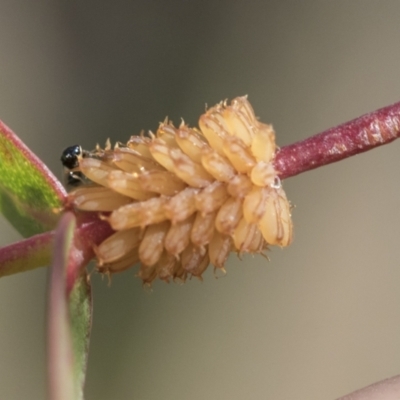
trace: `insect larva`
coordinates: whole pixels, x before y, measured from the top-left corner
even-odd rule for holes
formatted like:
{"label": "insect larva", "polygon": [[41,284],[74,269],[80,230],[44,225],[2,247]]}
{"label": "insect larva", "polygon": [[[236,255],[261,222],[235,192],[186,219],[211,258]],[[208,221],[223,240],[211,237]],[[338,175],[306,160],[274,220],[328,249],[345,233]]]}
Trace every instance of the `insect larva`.
{"label": "insect larva", "polygon": [[188,276],[201,277],[210,262],[219,270],[224,271],[224,266],[230,252],[247,253],[262,253],[270,245],[288,246],[292,239],[292,223],[289,204],[273,165],[276,148],[274,128],[258,121],[246,97],[238,97],[228,105],[225,101],[209,109],[199,120],[200,129],[191,128],[183,123],[177,128],[167,120],[160,124],[156,134],[133,136],[125,145],[118,143],[112,150],[109,142],[104,150],[98,147],[92,152],[85,152],[78,146],[71,146],[63,152],[62,160],[70,186],[80,186],[69,194],[71,203],[78,209],[111,213],[105,218],[116,232],[95,249],[100,272],[118,272],[139,261],[141,265],[138,275],[148,285],[157,277],[165,281],[176,280],[185,281]]}

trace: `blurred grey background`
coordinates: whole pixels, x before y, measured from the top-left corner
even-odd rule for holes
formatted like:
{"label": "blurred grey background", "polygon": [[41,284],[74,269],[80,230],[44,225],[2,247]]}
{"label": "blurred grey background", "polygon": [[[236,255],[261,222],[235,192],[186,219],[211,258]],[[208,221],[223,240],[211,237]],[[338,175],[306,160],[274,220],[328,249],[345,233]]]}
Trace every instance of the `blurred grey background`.
{"label": "blurred grey background", "polygon": [[[261,121],[274,123],[279,146],[295,142],[337,124],[400,100],[400,1],[310,1],[161,1],[38,1],[2,0],[0,4],[0,116],[58,176],[61,172],[59,155],[66,146],[79,143],[88,150],[108,139],[124,141],[142,129],[154,129],[167,115],[177,122],[182,117],[193,126],[207,104],[247,93]],[[157,282],[151,295],[144,291],[133,269],[113,278],[111,287],[96,274],[93,278],[95,312],[86,393],[86,399],[165,399],[250,399],[300,400],[332,399],[378,380],[400,373],[400,142],[290,179],[284,183],[288,197],[294,204],[295,239],[292,246],[284,250],[275,247],[270,253],[270,263],[263,257],[230,258],[225,279],[215,279],[209,270],[203,284],[193,280],[182,286]],[[44,317],[47,270],[42,269],[0,280],[0,399],[44,399],[45,393]],[[6,245],[20,238],[4,219],[0,220],[0,245]]]}

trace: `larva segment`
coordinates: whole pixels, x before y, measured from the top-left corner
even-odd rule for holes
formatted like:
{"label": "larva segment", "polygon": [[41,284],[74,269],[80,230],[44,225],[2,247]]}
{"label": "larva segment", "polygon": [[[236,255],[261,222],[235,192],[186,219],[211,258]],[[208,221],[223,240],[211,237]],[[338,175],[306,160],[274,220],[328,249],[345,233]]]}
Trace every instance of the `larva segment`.
{"label": "larva segment", "polygon": [[270,196],[268,196],[266,204],[266,210],[263,216],[259,222],[259,227],[266,242],[272,245],[287,246],[291,243],[292,237],[292,224],[289,203],[283,190],[280,188],[275,190],[272,190]]}
{"label": "larva segment", "polygon": [[176,148],[178,147],[176,141],[176,134],[177,130],[167,119],[162,123],[160,124],[158,129],[157,132],[157,138],[167,145],[168,148]]}
{"label": "larva segment", "polygon": [[229,135],[229,126],[226,119],[224,115],[225,110],[228,108],[227,105],[226,101],[224,101],[209,109],[206,114],[208,114],[210,119],[214,122],[216,131],[223,138]]}
{"label": "larva segment", "polygon": [[133,150],[134,150],[144,157],[150,158],[151,160],[152,156],[149,149],[149,145],[151,141],[151,139],[141,134],[142,135],[137,135],[131,136],[131,137],[127,143],[127,147]]}
{"label": "larva segment", "polygon": [[233,243],[232,238],[228,235],[224,235],[217,231],[215,231],[213,236],[213,240],[209,243],[209,253],[210,261],[216,268],[224,270],[224,266],[227,259],[232,249]]}
{"label": "larva segment", "polygon": [[201,165],[201,160],[203,151],[210,148],[202,135],[198,132],[193,129],[191,129],[185,125],[181,125],[181,127],[176,131],[175,139],[177,143],[181,150],[195,162]]}
{"label": "larva segment", "polygon": [[225,156],[227,157],[234,167],[239,173],[249,173],[256,163],[254,158],[249,150],[240,138],[232,136],[228,137],[225,137],[223,143],[223,148]]}
{"label": "larva segment", "polygon": [[199,121],[199,125],[202,132],[206,138],[210,146],[220,155],[224,156],[223,145],[223,141],[224,131],[209,113],[208,111],[207,113],[201,116]]}
{"label": "larva segment", "polygon": [[196,247],[190,243],[189,244],[182,253],[181,258],[181,263],[184,270],[192,274],[197,272],[203,263],[205,259],[208,259],[208,255],[207,250],[203,248]]}
{"label": "larva segment", "polygon": [[142,201],[147,200],[155,196],[155,194],[150,192],[146,192],[142,186],[140,182],[139,177],[137,173],[132,174],[119,170],[114,170],[108,174],[107,181],[108,187],[112,189],[116,192],[136,200]]}
{"label": "larva segment", "polygon": [[253,235],[252,241],[247,248],[247,252],[250,253],[261,253],[265,250],[267,249],[267,244],[262,235],[261,231],[259,231],[258,226]]}
{"label": "larva segment", "polygon": [[156,193],[167,196],[172,196],[178,193],[184,189],[187,185],[173,173],[166,171],[161,171],[155,170],[153,171],[147,171],[138,175],[138,180],[142,189],[146,191]]}
{"label": "larva segment", "polygon": [[157,276],[157,272],[156,265],[150,266],[144,265],[146,264],[141,264],[141,266],[138,272],[137,276],[141,279],[142,279],[144,285],[147,286],[151,285],[151,284]]}
{"label": "larva segment", "polygon": [[216,217],[215,224],[216,229],[221,233],[227,235],[231,235],[242,217],[243,213],[242,206],[242,200],[239,198],[233,198],[231,197],[221,206]]}
{"label": "larva segment", "polygon": [[258,120],[257,120],[253,109],[251,105],[247,99],[247,96],[242,96],[236,98],[231,101],[231,106],[236,112],[240,114],[247,120],[250,125],[254,125],[259,124]]}
{"label": "larva segment", "polygon": [[69,195],[69,199],[78,209],[86,211],[104,211],[102,212],[112,211],[131,202],[130,198],[117,193],[106,187],[98,186],[91,186],[89,187],[82,187],[72,191]]}
{"label": "larva segment", "polygon": [[111,213],[111,214],[107,219],[111,226],[115,230],[123,230],[135,227],[146,227],[147,225],[159,223],[167,219],[164,210],[164,206],[166,202],[166,199],[161,197],[157,197],[141,202],[135,202],[119,208]]}
{"label": "larva segment", "polygon": [[209,256],[207,252],[206,252],[204,256],[197,264],[195,267],[190,270],[191,275],[198,278],[201,282],[203,280],[202,275],[207,268],[210,262]]}
{"label": "larva segment", "polygon": [[245,220],[249,223],[258,223],[263,216],[266,210],[267,204],[267,199],[271,190],[266,187],[254,187],[246,196],[243,203],[243,213]]}
{"label": "larva segment", "polygon": [[166,142],[160,139],[153,139],[149,145],[149,149],[154,159],[167,170],[175,174],[175,168],[174,163],[170,155],[170,148]]}
{"label": "larva segment", "polygon": [[253,185],[251,181],[247,175],[241,174],[237,174],[230,180],[227,186],[227,190],[229,194],[233,197],[243,198],[253,189]]}
{"label": "larva segment", "polygon": [[111,215],[104,217],[117,232],[95,248],[100,272],[106,273],[119,272],[135,262],[142,262],[138,274],[147,286],[157,277],[167,282],[171,280],[183,282],[190,276],[200,277],[210,262],[219,270],[224,272],[224,265],[231,251],[242,253],[261,253],[270,245],[286,246],[292,241],[292,226],[290,207],[272,162],[276,151],[275,134],[272,126],[258,122],[251,106],[246,97],[238,97],[229,105],[225,101],[209,109],[199,120],[200,130],[189,127],[183,123],[177,128],[167,120],[160,124],[156,134],[132,136],[126,145],[118,143],[113,150],[109,141],[104,150],[97,146],[93,152],[81,151],[69,163],[63,162],[70,180],[81,187],[70,193],[69,200],[76,208],[93,211],[109,211]]}
{"label": "larva segment", "polygon": [[263,187],[271,185],[274,183],[275,179],[278,179],[275,171],[272,164],[260,160],[252,170],[250,175],[252,183],[260,187]]}
{"label": "larva segment", "polygon": [[179,178],[185,182],[190,186],[194,187],[201,188],[205,187],[213,182],[213,177],[204,169],[202,165],[195,162],[188,156],[178,149],[171,149],[169,153],[171,159],[173,163],[174,168],[174,172]]}
{"label": "larva segment", "polygon": [[163,252],[164,246],[164,240],[170,225],[169,221],[165,221],[158,224],[148,226],[145,231],[143,238],[139,246],[139,255],[140,261],[144,264],[148,266],[152,266],[158,262]]}
{"label": "larva segment", "polygon": [[227,124],[229,133],[230,135],[235,136],[241,140],[247,147],[251,145],[253,136],[252,127],[250,121],[246,120],[245,116],[236,110],[228,106],[223,112],[223,116]]}
{"label": "larva segment", "polygon": [[239,253],[258,252],[262,250],[257,247],[261,245],[261,236],[257,224],[252,223],[248,223],[244,217],[239,222],[232,235],[235,248]]}
{"label": "larva segment", "polygon": [[168,253],[172,254],[177,258],[179,258],[179,254],[186,248],[189,243],[190,239],[190,232],[191,232],[195,216],[193,215],[183,221],[181,221],[171,225],[166,236],[164,246]]}
{"label": "larva segment", "polygon": [[275,133],[273,129],[272,125],[269,125],[258,123],[258,128],[253,138],[251,145],[251,151],[253,155],[258,162],[264,162],[268,163],[272,160],[276,150],[275,139]]}
{"label": "larva segment", "polygon": [[136,264],[139,260],[138,249],[137,247],[132,249],[129,253],[125,254],[123,258],[108,264],[98,265],[98,271],[102,273],[115,273],[124,271]]}
{"label": "larva segment", "polygon": [[167,218],[170,219],[173,224],[184,220],[194,213],[196,211],[195,202],[195,197],[199,190],[200,189],[190,188],[186,188],[166,202],[164,206],[164,211]]}
{"label": "larva segment", "polygon": [[97,247],[94,249],[97,256],[99,265],[108,264],[112,263],[124,257],[128,253],[130,253],[133,249],[137,248],[140,242],[142,236],[142,232],[140,228],[134,228],[128,230],[120,231],[116,232],[104,241]]}
{"label": "larva segment", "polygon": [[162,280],[169,283],[169,280],[175,276],[175,273],[178,267],[178,263],[176,259],[173,255],[168,253],[169,252],[164,251],[156,265],[156,275]]}
{"label": "larva segment", "polygon": [[195,195],[195,205],[197,210],[204,214],[211,213],[221,207],[227,199],[229,195],[228,196],[227,188],[225,184],[217,181],[215,181]]}
{"label": "larva segment", "polygon": [[107,187],[108,186],[107,181],[109,173],[115,169],[105,162],[97,159],[88,157],[81,160],[79,165],[80,169],[85,176],[96,184]]}
{"label": "larva segment", "polygon": [[187,278],[188,274],[188,273],[183,267],[180,261],[175,265],[174,271],[174,275],[173,279],[175,283],[181,283],[181,284],[185,282]]}
{"label": "larva segment", "polygon": [[162,166],[156,162],[151,158],[145,157],[138,152],[129,148],[116,148],[114,151],[114,155],[113,162],[117,167],[124,171],[129,172],[135,172],[137,173],[145,171],[160,170],[165,170]]}
{"label": "larva segment", "polygon": [[214,233],[215,227],[215,219],[217,211],[207,214],[203,214],[199,212],[196,215],[190,234],[190,240],[195,246],[202,247],[206,245],[211,242]]}
{"label": "larva segment", "polygon": [[235,176],[237,172],[235,169],[226,157],[213,150],[207,150],[202,152],[201,162],[203,166],[207,171],[211,175],[217,180],[223,182],[227,182],[231,180]]}

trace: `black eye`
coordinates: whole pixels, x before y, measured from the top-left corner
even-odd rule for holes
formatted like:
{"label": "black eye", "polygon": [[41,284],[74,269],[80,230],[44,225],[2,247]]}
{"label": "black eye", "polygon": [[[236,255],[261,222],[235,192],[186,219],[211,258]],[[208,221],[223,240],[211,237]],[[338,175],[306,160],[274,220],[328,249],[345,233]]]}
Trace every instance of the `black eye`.
{"label": "black eye", "polygon": [[61,161],[63,166],[69,169],[77,168],[79,165],[79,159],[82,155],[82,150],[81,146],[77,145],[76,145],[68,147],[64,150],[61,157]]}

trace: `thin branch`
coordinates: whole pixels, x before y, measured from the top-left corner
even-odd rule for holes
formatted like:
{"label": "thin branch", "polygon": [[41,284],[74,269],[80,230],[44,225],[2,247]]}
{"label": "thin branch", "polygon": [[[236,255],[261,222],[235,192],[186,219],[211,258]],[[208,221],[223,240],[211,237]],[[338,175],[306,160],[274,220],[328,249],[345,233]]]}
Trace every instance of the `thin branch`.
{"label": "thin branch", "polygon": [[391,142],[400,136],[400,102],[394,104],[364,115],[351,121],[329,129],[321,133],[299,142],[283,147],[276,155],[274,163],[279,175],[281,179],[292,177],[306,171],[339,161],[345,158],[370,150],[374,148]]}
{"label": "thin branch", "polygon": [[54,231],[36,235],[4,247],[0,249],[0,277],[22,272],[49,265],[51,259],[51,255],[54,238]]}
{"label": "thin branch", "polygon": [[[1,248],[0,249],[0,277],[1,277],[50,265],[54,241],[54,231],[50,231],[42,234],[35,235],[31,237]],[[103,241],[114,232],[106,221],[99,220],[97,214],[93,213],[82,213],[78,215],[78,225],[71,253],[72,260],[69,261],[77,267],[68,269],[68,275],[67,280],[69,289],[82,268],[94,257],[93,246],[97,245]]]}
{"label": "thin branch", "polygon": [[77,278],[80,274],[82,269],[87,265],[94,256],[94,246],[98,245],[114,232],[107,221],[99,219],[97,213],[88,213],[84,212],[77,215],[77,232],[76,232],[70,253],[70,258],[67,270],[67,293],[70,293]]}

